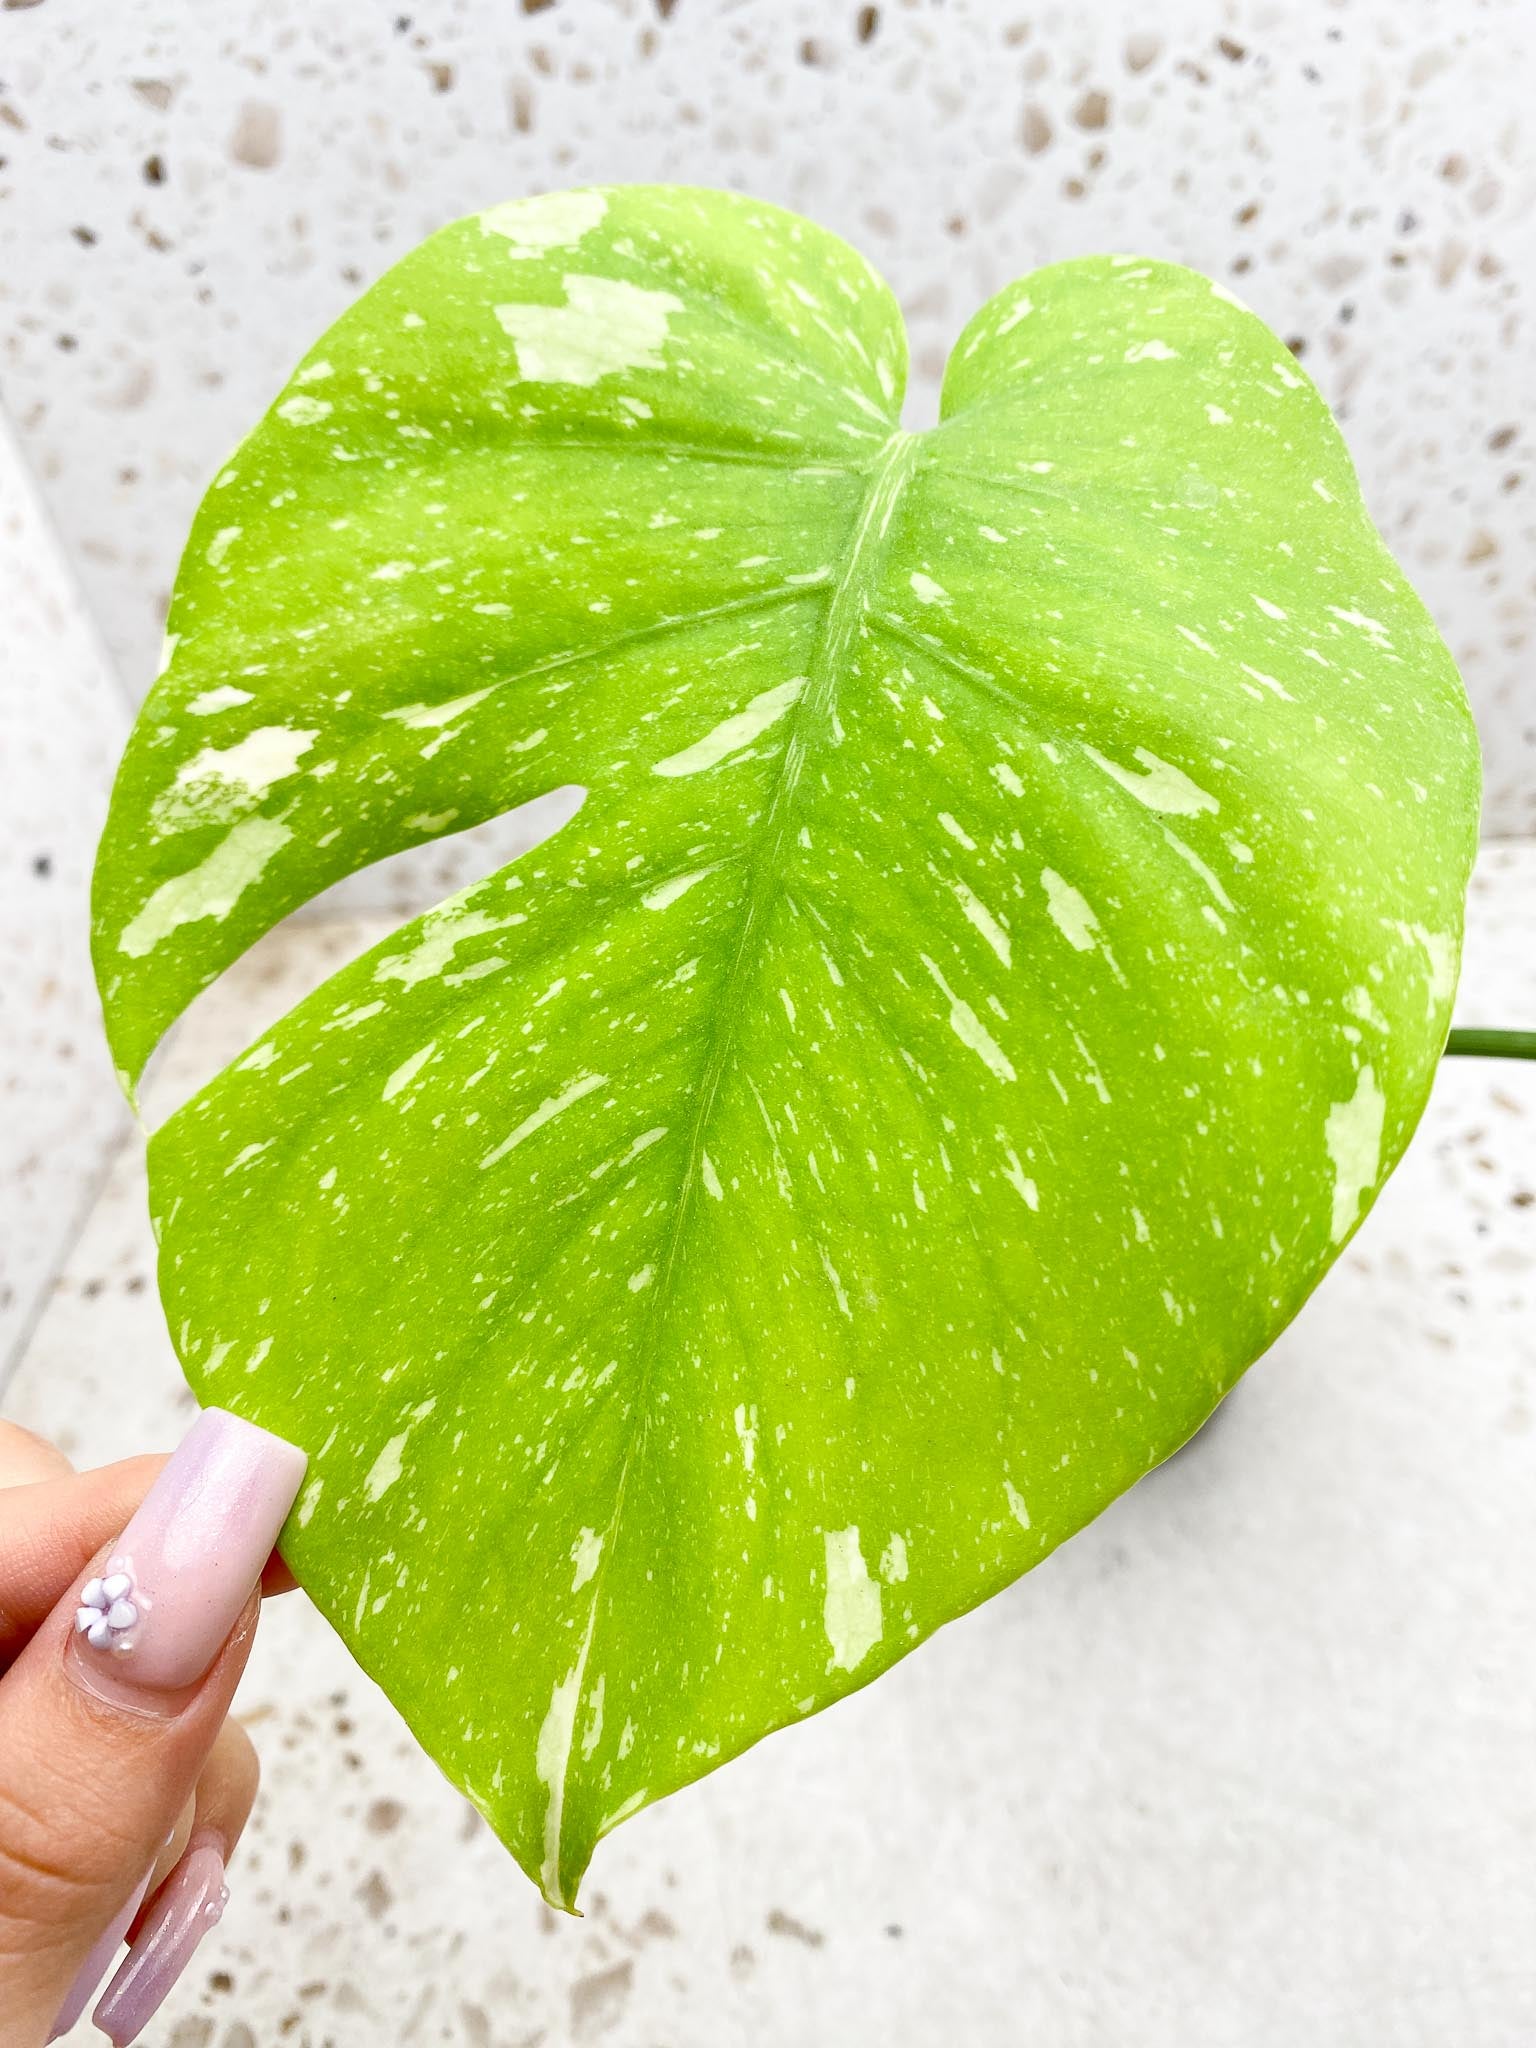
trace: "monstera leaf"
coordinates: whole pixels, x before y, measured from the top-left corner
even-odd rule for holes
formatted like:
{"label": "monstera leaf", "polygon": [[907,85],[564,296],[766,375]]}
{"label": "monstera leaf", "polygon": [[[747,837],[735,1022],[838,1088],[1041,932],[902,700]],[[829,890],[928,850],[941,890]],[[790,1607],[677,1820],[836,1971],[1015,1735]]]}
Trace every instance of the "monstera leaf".
{"label": "monstera leaf", "polygon": [[284,1549],[314,1599],[554,1903],[570,1904],[596,1840],[626,1815],[859,1685],[1039,1560],[1187,1437],[1294,1313],[1357,1224],[1420,1115],[1447,1026],[1478,801],[1475,740],[1451,660],[1368,522],[1344,448],[1316,393],[1269,331],[1218,286],[1171,265],[1109,257],[1046,268],[988,304],[956,346],[935,431],[902,432],[903,328],[888,289],[846,245],[770,206],[697,190],[581,190],[499,207],[434,235],[329,331],[207,494],[176,586],[167,661],[126,752],[99,861],[95,947],[113,1046],[128,1081],[194,994],[280,918],[343,874],[568,783],[587,792],[576,818],[541,848],[401,930],[302,1004],[154,1136],[150,1166],[168,1320],[194,1389],[301,1442],[313,1461]]}

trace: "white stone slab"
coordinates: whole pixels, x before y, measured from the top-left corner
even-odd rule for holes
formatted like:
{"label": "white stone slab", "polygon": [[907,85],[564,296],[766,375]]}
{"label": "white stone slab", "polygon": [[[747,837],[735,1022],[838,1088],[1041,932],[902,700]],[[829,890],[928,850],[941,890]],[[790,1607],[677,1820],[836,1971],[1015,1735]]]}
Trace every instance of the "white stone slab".
{"label": "white stone slab", "polygon": [[1094,5],[711,0],[398,0],[185,0],[73,7],[59,1],[4,11],[0,55],[0,373],[51,502],[134,690],[148,686],[176,560],[198,496],[298,357],[364,285],[440,223],[506,196],[588,181],[677,179],[748,190],[814,215],[861,246],[894,283],[912,329],[914,421],[932,417],[944,356],[968,316],[1000,286],[1042,261],[1122,248],[1193,262],[1237,289],[1296,346],[1343,420],[1375,518],[1425,596],[1464,670],[1488,746],[1490,830],[1536,830],[1532,438],[1536,393],[1529,298],[1536,269],[1536,47],[1529,0],[1350,0],[1094,0]]}
{"label": "white stone slab", "polygon": [[[581,1924],[555,1919],[300,1597],[270,1608],[240,1704],[265,1759],[266,1791],[234,1871],[231,1911],[149,2038],[157,2048],[558,2048],[602,2040],[613,2048],[1019,2048],[1524,2048],[1536,2035],[1536,1949],[1530,1939],[1536,1804],[1531,1715],[1536,1666],[1536,1066],[1465,1060],[1446,1065],[1419,1137],[1366,1227],[1307,1309],[1199,1440],[1028,1578],[927,1645],[875,1686],[630,1823],[598,1851]],[[190,1417],[155,1301],[140,1159],[124,1151],[11,1392],[10,1414],[57,1437],[82,1463],[172,1441]],[[156,1084],[161,1106],[377,932],[376,926],[297,927],[203,1002]],[[1536,1019],[1536,846],[1488,848],[1476,876],[1462,1022]]]}
{"label": "white stone slab", "polygon": [[90,864],[117,753],[127,726],[127,706],[6,424],[0,415],[0,893],[0,1325],[0,1387],[53,1277],[58,1258],[99,1184],[108,1149],[129,1122],[106,1055],[88,953],[88,891]]}

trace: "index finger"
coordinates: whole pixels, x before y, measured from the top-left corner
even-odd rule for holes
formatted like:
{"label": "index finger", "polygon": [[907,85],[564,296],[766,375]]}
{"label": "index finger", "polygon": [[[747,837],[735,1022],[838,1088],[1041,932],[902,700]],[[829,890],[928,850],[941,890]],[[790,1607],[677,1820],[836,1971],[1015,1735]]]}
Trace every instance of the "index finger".
{"label": "index finger", "polygon": [[[11,1662],[89,1560],[126,1525],[167,1460],[163,1454],[137,1456],[90,1471],[0,1487],[0,1657],[0,1671]],[[291,1590],[295,1582],[286,1565],[274,1553],[261,1576],[264,1597]]]}
{"label": "index finger", "polygon": [[13,1659],[94,1554],[124,1528],[165,1463],[164,1456],[138,1456],[79,1475],[72,1473],[7,1486],[0,1490],[0,1629],[0,1667]]}

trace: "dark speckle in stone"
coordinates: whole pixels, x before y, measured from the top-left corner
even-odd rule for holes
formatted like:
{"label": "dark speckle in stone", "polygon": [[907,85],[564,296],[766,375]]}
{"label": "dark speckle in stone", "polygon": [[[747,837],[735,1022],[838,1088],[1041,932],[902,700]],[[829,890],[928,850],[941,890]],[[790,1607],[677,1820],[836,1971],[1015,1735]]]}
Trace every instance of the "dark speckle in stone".
{"label": "dark speckle in stone", "polygon": [[819,1948],[824,1944],[825,1936],[821,1931],[810,1927],[779,1908],[774,1908],[768,1914],[766,1924],[769,1932],[799,1942],[808,1947]]}
{"label": "dark speckle in stone", "polygon": [[617,1964],[579,1979],[571,1986],[570,2001],[572,2034],[575,2040],[584,2041],[606,2031],[620,2016],[629,1998],[632,1987],[634,1964],[627,1959]]}

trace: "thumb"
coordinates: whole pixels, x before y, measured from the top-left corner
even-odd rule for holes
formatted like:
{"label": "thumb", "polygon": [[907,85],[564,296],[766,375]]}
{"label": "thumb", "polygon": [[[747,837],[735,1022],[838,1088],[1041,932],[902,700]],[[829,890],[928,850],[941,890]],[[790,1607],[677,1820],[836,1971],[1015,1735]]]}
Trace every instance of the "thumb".
{"label": "thumb", "polygon": [[299,1449],[222,1411],[209,1409],[195,1423],[117,1539],[86,1567],[0,1681],[0,1998],[16,2048],[36,2048],[78,2018],[138,1907],[159,1850],[190,1795],[226,1714],[255,1630],[261,1572],[302,1480],[306,1459]]}

